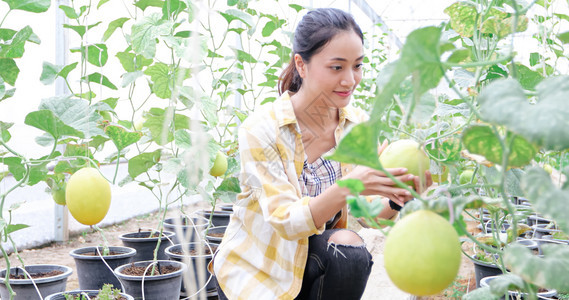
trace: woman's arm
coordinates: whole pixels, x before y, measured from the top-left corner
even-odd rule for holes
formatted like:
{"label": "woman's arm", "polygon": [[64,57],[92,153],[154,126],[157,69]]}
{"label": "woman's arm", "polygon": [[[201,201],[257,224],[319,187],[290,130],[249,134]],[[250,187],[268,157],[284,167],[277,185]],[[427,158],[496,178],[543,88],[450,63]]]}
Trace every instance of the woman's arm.
{"label": "woman's arm", "polygon": [[[361,180],[365,188],[361,195],[380,195],[391,199],[392,198],[398,202],[403,203],[412,199],[411,194],[406,190],[395,186],[395,183],[382,172],[366,167],[358,166],[343,179],[349,178]],[[311,199],[309,205],[311,211],[315,226],[319,227],[323,225],[346,205],[346,198],[350,193],[348,188],[340,187],[335,183],[318,196]],[[387,170],[398,179],[402,181],[412,180],[415,176],[410,174],[406,174],[407,170],[402,168],[394,168]],[[381,218],[391,218],[396,212],[389,207],[386,200],[384,204],[386,206],[380,214]]]}

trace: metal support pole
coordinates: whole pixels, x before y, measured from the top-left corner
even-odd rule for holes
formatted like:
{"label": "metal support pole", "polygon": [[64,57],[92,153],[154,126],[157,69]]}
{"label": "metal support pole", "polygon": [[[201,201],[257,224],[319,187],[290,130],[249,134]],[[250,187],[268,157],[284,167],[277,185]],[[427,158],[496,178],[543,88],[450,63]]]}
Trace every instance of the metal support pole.
{"label": "metal support pole", "polygon": [[[67,18],[64,13],[59,7],[61,5],[69,5],[67,0],[57,0],[55,10],[55,64],[59,66],[63,66],[67,65],[67,56],[69,51],[68,36],[68,30],[62,26],[67,23]],[[69,213],[68,212],[67,206],[55,204],[54,213],[54,240],[57,242],[63,242],[68,241],[69,237],[68,224]],[[55,82],[55,96],[60,96],[70,93],[63,79],[58,77]]]}

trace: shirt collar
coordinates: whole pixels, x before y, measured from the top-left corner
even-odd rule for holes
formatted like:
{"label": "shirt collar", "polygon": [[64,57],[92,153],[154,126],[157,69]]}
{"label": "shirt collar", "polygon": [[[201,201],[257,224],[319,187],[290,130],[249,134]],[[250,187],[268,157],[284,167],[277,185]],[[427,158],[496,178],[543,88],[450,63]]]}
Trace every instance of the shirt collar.
{"label": "shirt collar", "polygon": [[[274,103],[275,107],[275,114],[279,127],[285,126],[291,124],[296,124],[297,120],[294,111],[290,97],[289,91],[285,91]],[[339,126],[343,128],[346,124],[346,120],[352,123],[357,123],[358,119],[356,111],[353,107],[347,106],[349,107],[339,108]]]}

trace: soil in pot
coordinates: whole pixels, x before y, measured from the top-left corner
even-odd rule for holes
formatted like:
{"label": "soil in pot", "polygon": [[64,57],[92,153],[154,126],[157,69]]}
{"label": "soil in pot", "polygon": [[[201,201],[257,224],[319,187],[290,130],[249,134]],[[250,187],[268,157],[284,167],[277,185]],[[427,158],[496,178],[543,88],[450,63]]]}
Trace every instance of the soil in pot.
{"label": "soil in pot", "polygon": [[[142,299],[144,294],[144,299],[149,300],[170,300],[179,299],[180,295],[180,287],[182,283],[182,275],[188,267],[181,262],[166,260],[160,260],[158,261],[140,261],[131,263],[117,267],[114,272],[121,282],[126,294],[133,296],[137,300]],[[162,274],[150,275],[153,263]],[[140,273],[140,275],[131,275],[133,273]],[[147,275],[143,275],[148,268]],[[125,268],[126,272],[131,274],[125,274]]]}
{"label": "soil in pot", "polygon": [[[52,277],[63,274],[63,272],[58,270],[54,270],[54,271],[47,272],[31,273],[29,274],[32,279],[35,279]],[[16,268],[16,274],[10,274],[10,279],[29,279],[26,274],[22,272],[19,275],[20,268]]]}
{"label": "soil in pot", "polygon": [[[123,274],[133,276],[152,276],[152,267],[147,268],[149,267],[136,266],[132,263],[131,266],[124,268],[122,271]],[[160,266],[155,268],[155,272],[158,272],[153,275],[157,274],[162,275],[172,273],[177,271],[181,269],[182,268],[174,266],[168,265],[170,266]]]}
{"label": "soil in pot", "polygon": [[[19,267],[11,268],[9,273],[20,279],[10,279],[10,283],[11,287],[16,294],[14,298],[16,300],[29,300],[42,299],[48,295],[59,292],[65,291],[68,277],[72,274],[72,268],[62,265],[26,265],[26,270],[32,277],[34,279],[23,279],[25,278],[23,270]],[[8,290],[3,280],[0,283],[0,299],[10,299]],[[5,278],[7,270],[5,269],[0,272],[0,278]],[[36,290],[33,283],[35,283],[39,290],[41,297]]]}

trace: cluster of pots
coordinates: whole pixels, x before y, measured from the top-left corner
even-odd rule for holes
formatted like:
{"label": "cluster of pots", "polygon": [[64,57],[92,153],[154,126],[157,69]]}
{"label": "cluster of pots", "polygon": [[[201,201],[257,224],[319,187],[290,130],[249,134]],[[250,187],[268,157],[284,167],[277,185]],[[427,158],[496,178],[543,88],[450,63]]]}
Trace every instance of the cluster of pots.
{"label": "cluster of pots", "polygon": [[[104,285],[111,284],[116,288],[120,289],[122,298],[127,300],[134,299],[144,299],[148,300],[177,299],[181,297],[190,297],[204,292],[208,297],[217,295],[215,277],[208,272],[207,267],[224,233],[232,212],[232,206],[223,206],[223,211],[199,211],[192,217],[173,218],[164,220],[164,230],[160,236],[149,231],[143,231],[124,234],[119,236],[124,246],[109,246],[109,255],[103,255],[101,247],[86,247],[72,250],[70,254],[75,260],[79,289],[74,291],[65,291],[68,277],[72,274],[72,268],[60,265],[30,265],[25,267],[25,271],[20,267],[10,268],[10,275],[47,273],[55,271],[59,275],[34,279],[10,279],[10,287],[16,294],[14,300],[42,299],[49,300],[66,299],[64,295],[75,295],[96,296]],[[170,268],[174,272],[152,275],[130,275],[126,270],[133,266],[144,269],[157,269]],[[10,299],[10,292],[2,280],[0,284],[0,299]],[[154,252],[159,242],[157,260],[154,260]],[[5,277],[7,269],[0,270],[0,277]]]}
{"label": "cluster of pots", "polygon": [[[517,237],[517,243],[521,244],[534,252],[538,256],[543,256],[542,246],[546,244],[553,244],[569,246],[569,240],[553,238],[553,234],[560,231],[555,227],[554,222],[537,214],[533,213],[523,220],[520,224],[527,225],[531,229]],[[494,280],[503,273],[496,263],[486,261],[479,259],[475,254],[471,259],[474,265],[476,284],[476,288],[489,286],[491,281]],[[491,233],[499,229],[499,232],[505,234],[510,225],[506,221],[495,227],[487,211],[483,209],[483,215],[480,217],[483,223],[478,225],[478,228],[487,233]],[[538,299],[556,299],[557,291],[552,290],[537,293]],[[518,291],[509,291],[509,298],[512,299],[524,298],[524,292],[520,296]],[[531,204],[521,197],[516,205],[528,206]]]}

